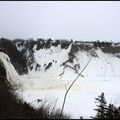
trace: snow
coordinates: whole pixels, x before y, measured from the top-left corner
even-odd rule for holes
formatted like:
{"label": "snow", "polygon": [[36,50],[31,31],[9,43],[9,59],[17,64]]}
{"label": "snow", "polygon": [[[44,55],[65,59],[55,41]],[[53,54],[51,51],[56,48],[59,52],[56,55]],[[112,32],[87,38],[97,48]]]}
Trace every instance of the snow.
{"label": "snow", "polygon": [[[67,97],[66,103],[64,111],[67,113],[71,113],[73,116],[73,118],[78,118],[81,116],[85,117],[83,118],[88,118],[95,115],[95,111],[93,110],[95,107],[95,98],[103,92],[105,93],[105,96],[108,102],[111,102],[115,104],[115,105],[119,105],[120,104],[119,99],[120,101],[119,84],[120,86],[119,78],[116,78],[115,81],[110,82],[106,81],[98,81],[87,79],[89,80],[82,80],[75,83],[75,84],[70,91]],[[62,80],[61,83],[56,84],[58,83],[55,81],[51,82],[54,83],[48,86],[48,83],[46,86],[46,82],[44,85],[42,81],[40,81],[36,83],[38,85],[32,84],[34,87],[29,86],[31,85],[26,84],[26,90],[24,90],[24,93],[26,101],[30,102],[33,101],[33,104],[37,107],[39,105],[36,103],[34,103],[34,100],[39,99],[48,99],[55,98],[53,99],[54,101],[57,97],[58,98],[57,107],[61,108],[63,100],[64,95],[66,90],[65,89],[65,84]],[[70,81],[69,83],[66,83],[67,87],[70,85]],[[49,80],[53,80],[51,79],[49,78]],[[39,85],[42,84],[42,86]],[[30,97],[27,96],[31,95],[30,96]],[[36,88],[39,87],[41,88]],[[43,88],[44,86],[44,90]],[[56,86],[57,85],[59,86]]]}
{"label": "snow", "polygon": [[[116,106],[120,105],[120,94],[119,90],[120,82],[119,80],[120,76],[119,70],[120,64],[120,59],[109,54],[104,54],[100,49],[95,52],[98,54],[98,57],[93,57],[88,66],[82,74],[84,76],[80,76],[70,91],[67,97],[66,103],[64,111],[71,114],[73,118],[80,118],[81,115],[85,118],[90,118],[90,116],[93,116],[97,113],[92,109],[96,108],[95,102],[95,98],[103,92],[105,93],[106,101],[107,99],[108,103],[112,103],[116,105]],[[43,66],[41,71],[37,72],[33,72],[32,70],[28,76],[26,74],[26,80],[29,75],[29,81],[27,81],[24,85],[25,89],[24,90],[24,97],[28,102],[32,102],[32,103],[35,107],[39,106],[37,102],[33,102],[37,99],[51,99],[56,100],[58,97],[57,108],[61,108],[63,102],[63,98],[66,90],[65,86],[68,88],[72,82],[77,76],[78,74],[75,73],[75,71],[69,68],[65,68],[65,70],[63,66],[60,67],[61,64],[67,60],[68,60],[68,52],[70,51],[71,47],[67,49],[61,49],[59,45],[58,47],[50,47],[52,48],[46,50],[44,49],[37,51],[35,51],[35,56],[36,62]],[[87,63],[91,56],[86,52],[84,51],[79,51],[76,55],[76,59],[74,59],[74,64],[68,63],[66,63],[72,66],[75,64],[79,63],[80,64],[80,68],[79,73]],[[46,71],[43,70],[44,68],[44,64],[47,63],[47,64],[53,60],[57,60],[57,63],[55,63]],[[61,76],[58,75],[64,71],[64,74]],[[27,84],[31,82],[32,85]]]}
{"label": "snow", "polygon": [[45,63],[47,65],[51,62],[52,62],[52,66],[51,69],[46,71],[46,74],[50,74],[55,75],[57,74],[58,76],[58,73],[62,73],[63,67],[60,67],[61,64],[67,60],[68,60],[68,53],[71,49],[71,45],[67,48],[69,49],[61,49],[61,48],[60,44],[58,47],[51,46],[50,49],[41,49],[37,51],[35,51],[34,56],[36,62],[41,65],[41,70],[44,71],[45,66],[44,68]]}
{"label": "snow", "polygon": [[[39,107],[39,103],[37,103],[36,99],[42,99],[43,101],[46,99],[50,100],[50,99],[54,101],[58,98],[57,105],[56,107],[61,108],[63,102],[63,98],[66,90],[66,86],[68,88],[72,82],[77,76],[78,75],[75,71],[68,67],[64,69],[64,66],[59,66],[69,58],[68,54],[71,49],[70,45],[68,49],[61,49],[61,47],[60,46],[56,47],[53,46],[49,48],[51,49],[47,49],[33,50],[35,51],[34,56],[36,63],[40,64],[42,66],[41,67],[40,71],[29,71],[29,74],[27,75],[18,76],[14,68],[9,61],[5,60],[10,58],[8,58],[8,56],[3,53],[0,53],[0,61],[2,61],[5,67],[8,72],[7,74],[9,81],[10,79],[14,81],[17,77],[19,82],[19,79],[23,86],[23,94],[22,94],[25,101],[26,101],[35,107]],[[119,70],[120,66],[120,58],[114,56],[110,54],[107,54],[103,53],[99,48],[96,52],[98,56],[99,57],[92,57],[92,58],[88,66],[79,78],[72,88],[68,94],[66,101],[64,112],[69,113],[71,114],[73,118],[80,118],[80,116],[83,116],[83,118],[90,118],[90,116],[93,116],[97,113],[93,110],[96,108],[95,99],[99,95],[103,92],[105,93],[105,96],[108,103],[112,103],[116,105],[116,106],[120,105],[120,93],[119,89],[120,83],[120,74]],[[69,63],[69,65],[74,66],[74,65],[79,63],[80,64],[80,68],[79,73],[84,67],[90,58],[91,56],[85,51],[79,51],[76,55],[76,59],[73,60],[75,64]],[[49,64],[47,63],[52,62],[52,65],[48,70],[44,71],[44,64]],[[60,77],[59,75],[64,71],[64,72]],[[54,62],[57,61],[56,63]]]}

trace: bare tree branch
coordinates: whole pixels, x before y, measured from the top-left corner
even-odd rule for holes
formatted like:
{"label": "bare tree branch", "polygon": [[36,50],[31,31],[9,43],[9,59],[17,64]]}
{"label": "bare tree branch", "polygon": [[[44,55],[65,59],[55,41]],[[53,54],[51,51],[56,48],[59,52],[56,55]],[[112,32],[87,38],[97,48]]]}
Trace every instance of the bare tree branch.
{"label": "bare tree branch", "polygon": [[65,93],[64,99],[61,111],[61,116],[62,116],[64,108],[64,107],[66,100],[67,95],[69,91],[73,85],[77,80],[84,70],[85,70],[92,58],[92,55],[91,57],[85,66],[75,79],[68,88]]}
{"label": "bare tree branch", "polygon": [[58,99],[59,98],[57,98],[53,107],[51,111],[50,117],[51,116],[52,116],[54,110],[56,106]]}

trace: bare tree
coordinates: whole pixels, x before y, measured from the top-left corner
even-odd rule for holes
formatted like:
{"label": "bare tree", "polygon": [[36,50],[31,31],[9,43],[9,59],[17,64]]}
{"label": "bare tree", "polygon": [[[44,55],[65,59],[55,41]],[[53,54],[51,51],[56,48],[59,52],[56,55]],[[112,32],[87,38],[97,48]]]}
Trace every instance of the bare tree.
{"label": "bare tree", "polygon": [[92,58],[92,55],[91,57],[85,66],[75,79],[68,88],[68,90],[67,88],[64,96],[64,100],[62,105],[61,114],[60,115],[62,116],[65,104],[68,92],[69,92],[71,88],[77,80],[84,70],[85,70]]}

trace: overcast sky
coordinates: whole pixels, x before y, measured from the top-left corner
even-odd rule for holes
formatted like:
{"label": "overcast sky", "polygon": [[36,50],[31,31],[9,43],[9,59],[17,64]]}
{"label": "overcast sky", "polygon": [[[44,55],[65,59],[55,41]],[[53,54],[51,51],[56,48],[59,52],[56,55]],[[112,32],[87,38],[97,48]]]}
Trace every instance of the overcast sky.
{"label": "overcast sky", "polygon": [[66,1],[13,1],[7,2],[9,1],[0,1],[0,37],[3,37],[11,39],[20,38],[25,38],[23,39],[32,38],[43,38],[48,39],[46,38],[59,39],[64,39],[83,40],[101,40],[101,41],[105,40],[120,41],[120,1]]}

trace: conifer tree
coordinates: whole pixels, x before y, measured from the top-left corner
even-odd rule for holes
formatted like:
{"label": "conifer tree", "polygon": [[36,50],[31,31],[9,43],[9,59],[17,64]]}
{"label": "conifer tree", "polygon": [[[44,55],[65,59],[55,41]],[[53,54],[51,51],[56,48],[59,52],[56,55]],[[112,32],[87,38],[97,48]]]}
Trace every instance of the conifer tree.
{"label": "conifer tree", "polygon": [[107,119],[114,119],[114,114],[115,108],[113,104],[109,104],[108,107],[107,111],[106,112]]}
{"label": "conifer tree", "polygon": [[95,103],[98,103],[97,108],[98,109],[94,109],[97,111],[97,116],[96,114],[95,119],[106,119],[106,115],[107,105],[106,106],[107,103],[104,96],[104,93],[103,93],[99,96],[97,96],[99,97],[94,99],[98,102]]}

